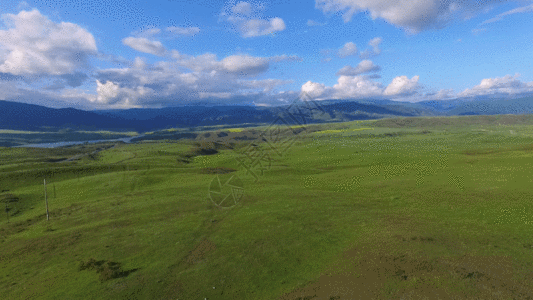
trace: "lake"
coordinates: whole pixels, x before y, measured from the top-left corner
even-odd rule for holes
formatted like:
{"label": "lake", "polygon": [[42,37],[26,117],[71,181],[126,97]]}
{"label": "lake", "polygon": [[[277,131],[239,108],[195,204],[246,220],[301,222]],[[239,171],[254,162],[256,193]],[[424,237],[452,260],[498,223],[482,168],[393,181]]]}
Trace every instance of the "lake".
{"label": "lake", "polygon": [[109,142],[117,142],[121,141],[125,143],[131,143],[132,138],[138,138],[143,136],[145,135],[137,135],[139,136],[128,137],[116,139],[98,140],[81,141],[61,142],[47,143],[35,144],[31,144],[16,146],[14,147],[20,147],[41,148],[55,148],[75,145],[88,144],[96,143]]}

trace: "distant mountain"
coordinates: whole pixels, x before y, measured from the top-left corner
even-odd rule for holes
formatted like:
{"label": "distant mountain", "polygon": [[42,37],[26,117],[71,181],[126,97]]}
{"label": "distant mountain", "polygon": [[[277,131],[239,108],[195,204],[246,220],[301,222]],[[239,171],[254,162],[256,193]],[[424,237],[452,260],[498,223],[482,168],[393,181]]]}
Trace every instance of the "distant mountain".
{"label": "distant mountain", "polygon": [[120,130],[129,129],[135,129],[133,122],[128,123],[111,116],[103,116],[92,112],[68,108],[56,109],[30,104],[4,101],[0,101],[0,129],[30,130],[42,130],[46,127],[61,129],[62,128],[72,128],[92,130],[98,130],[103,128]]}
{"label": "distant mountain", "polygon": [[57,109],[35,105],[4,101],[0,101],[0,129],[47,131],[68,128],[80,130],[95,130],[134,131],[143,132],[171,128],[187,128],[199,126],[238,125],[253,125],[270,124],[280,116],[285,123],[294,124],[303,120],[308,123],[338,122],[402,116],[406,117],[427,116],[515,114],[533,113],[533,97],[513,100],[474,100],[464,99],[440,101],[428,101],[413,103],[371,99],[361,100],[327,100],[314,102],[319,106],[310,109],[303,103],[293,106],[262,107],[250,106],[194,106],[172,107],[157,109],[134,109],[120,110],[86,111],[71,108]]}
{"label": "distant mountain", "polygon": [[533,113],[533,97],[524,98],[511,100],[495,100],[477,101],[465,102],[452,109],[446,111],[446,115],[484,115],[507,114],[529,114]]}
{"label": "distant mountain", "polygon": [[461,99],[417,102],[417,104],[423,107],[429,108],[441,115],[483,115],[506,114],[526,114],[533,113],[533,97],[525,97],[527,98],[511,99],[507,100],[499,99],[482,98],[470,99]]}

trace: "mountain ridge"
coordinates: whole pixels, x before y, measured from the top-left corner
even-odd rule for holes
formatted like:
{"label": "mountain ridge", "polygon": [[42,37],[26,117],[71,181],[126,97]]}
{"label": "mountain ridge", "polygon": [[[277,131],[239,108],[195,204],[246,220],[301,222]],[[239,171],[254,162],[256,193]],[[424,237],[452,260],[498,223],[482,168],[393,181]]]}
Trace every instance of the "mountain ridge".
{"label": "mountain ridge", "polygon": [[265,124],[273,122],[280,117],[287,123],[296,124],[295,119],[289,113],[288,109],[296,109],[305,116],[304,120],[310,123],[336,122],[394,117],[471,115],[524,114],[533,113],[533,96],[511,100],[494,99],[484,100],[451,100],[425,101],[413,103],[378,99],[352,100],[341,100],[335,99],[315,101],[316,107],[306,107],[303,102],[293,106],[288,105],[271,107],[238,105],[210,106],[189,106],[158,108],[136,108],[121,110],[86,111],[73,108],[53,108],[32,104],[0,100],[0,129],[53,131],[67,128],[89,130],[137,131],[142,132],[171,128],[189,128],[199,126],[237,125],[242,124]]}

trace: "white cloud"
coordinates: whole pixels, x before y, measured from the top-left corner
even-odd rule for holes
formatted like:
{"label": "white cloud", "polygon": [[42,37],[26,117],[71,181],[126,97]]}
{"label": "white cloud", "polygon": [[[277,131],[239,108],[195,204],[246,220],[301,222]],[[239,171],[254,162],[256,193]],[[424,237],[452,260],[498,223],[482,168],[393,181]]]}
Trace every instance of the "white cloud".
{"label": "white cloud", "polygon": [[480,25],[483,25],[503,20],[504,17],[514,14],[521,13],[533,12],[533,4],[529,5],[513,9],[503,13],[499,14],[495,17],[487,20],[481,23]]}
{"label": "white cloud", "polygon": [[418,87],[419,76],[415,76],[410,79],[406,76],[399,76],[394,78],[384,91],[383,94],[387,96],[408,95],[414,93]]}
{"label": "white cloud", "polygon": [[362,98],[378,96],[382,95],[382,86],[380,83],[370,80],[364,76],[339,76],[338,83],[333,86],[334,93],[333,96],[335,98]]}
{"label": "white cloud", "polygon": [[273,18],[269,20],[254,19],[241,22],[238,26],[239,30],[242,36],[246,38],[262,36],[272,34],[276,32],[285,30],[285,25],[284,21],[280,18]]}
{"label": "white cloud", "polygon": [[503,2],[500,0],[489,0],[485,1],[473,0],[400,0],[396,1],[384,0],[316,0],[316,8],[320,9],[325,13],[342,13],[345,22],[349,22],[354,14],[361,12],[369,12],[372,19],[381,18],[394,25],[405,29],[411,33],[415,33],[429,29],[442,28],[455,19],[462,18],[469,18],[481,10],[488,7],[493,4]]}
{"label": "white cloud", "polygon": [[246,38],[262,36],[276,33],[285,30],[286,28],[285,22],[280,17],[268,18],[262,18],[258,12],[264,8],[259,5],[252,6],[249,2],[244,2],[242,1],[232,6],[227,6],[221,14],[222,20],[232,23],[235,27],[242,37]]}
{"label": "white cloud", "polygon": [[378,48],[380,43],[382,42],[382,38],[380,37],[375,37],[377,38],[373,38],[369,43],[370,46],[373,47],[374,51],[376,52],[380,52],[379,48]]}
{"label": "white cloud", "polygon": [[483,79],[480,84],[470,89],[466,89],[462,92],[457,95],[460,97],[484,96],[487,95],[514,95],[532,93],[533,91],[533,82],[524,82],[519,80],[520,74],[515,74],[514,76],[508,75],[501,77]]}
{"label": "white cloud", "polygon": [[246,16],[250,16],[252,13],[252,7],[250,3],[241,1],[231,8],[231,11],[235,14],[240,14]]}
{"label": "white cloud", "polygon": [[181,27],[169,26],[171,27],[167,27],[166,30],[171,33],[177,35],[189,36],[193,36],[199,33],[200,32],[200,28],[196,27]]}
{"label": "white cloud", "polygon": [[323,84],[309,81],[302,85],[301,90],[303,92],[308,94],[312,99],[318,98],[325,94],[326,90],[326,86]]}
{"label": "white cloud", "polygon": [[180,65],[196,72],[219,72],[230,73],[234,75],[245,76],[254,76],[266,72],[270,66],[270,62],[295,61],[301,61],[302,59],[297,56],[280,55],[271,57],[255,57],[248,55],[235,55],[229,56],[218,62],[217,55],[210,53],[206,53],[201,55],[195,56],[181,54],[177,51],[173,50],[171,55],[176,61]]}
{"label": "white cloud", "polygon": [[118,83],[114,83],[110,81],[108,81],[104,84],[97,80],[96,79],[97,87],[97,96],[93,101],[100,105],[111,105],[125,108],[142,107],[139,102],[139,99],[153,96],[155,92],[151,89],[143,86],[137,86],[133,88],[125,87],[120,87]]}
{"label": "white cloud", "polygon": [[374,81],[372,76],[348,76],[340,75],[337,84],[329,87],[322,84],[309,81],[302,86],[301,91],[309,94],[309,96],[317,100],[332,99],[351,99],[374,98],[391,98],[395,99],[399,97],[412,96],[417,93],[419,76],[414,76],[411,80],[404,76],[395,77],[389,85],[385,89],[380,82]]}
{"label": "white cloud", "polygon": [[0,47],[5,51],[0,51],[0,72],[18,75],[60,75],[72,73],[88,66],[88,57],[97,54],[97,49],[94,37],[86,30],[75,24],[66,22],[56,23],[51,21],[36,10],[31,11],[21,11],[18,15],[6,14],[2,15],[4,22],[9,29],[0,31]]}
{"label": "white cloud", "polygon": [[253,75],[265,72],[269,67],[269,63],[267,59],[259,57],[254,57],[246,55],[232,55],[234,56],[229,56],[223,59],[221,62],[223,69],[231,73],[238,73],[246,75]]}
{"label": "white cloud", "polygon": [[127,37],[122,40],[123,44],[130,47],[135,50],[145,53],[161,56],[165,54],[166,50],[162,43],[158,41],[152,41],[146,38]]}
{"label": "white cloud", "polygon": [[340,76],[338,79],[338,83],[330,87],[326,86],[323,84],[309,81],[302,86],[301,91],[307,93],[312,98],[317,100],[334,99],[354,99],[372,97],[380,97],[384,91],[382,85],[378,82],[373,81],[369,78],[365,76]]}
{"label": "white cloud", "polygon": [[351,42],[347,42],[338,52],[339,57],[344,58],[350,56],[356,55],[357,53],[357,47],[355,43]]}
{"label": "white cloud", "polygon": [[272,63],[295,60],[294,56],[283,55],[270,57],[256,57],[244,54],[229,56],[219,60],[215,54],[207,53],[195,56],[180,53],[175,50],[171,50],[170,61],[161,61],[150,65],[138,57],[129,68],[100,70],[97,75],[97,90],[98,96],[95,101],[95,105],[129,106],[133,107],[138,106],[156,107],[196,102],[202,100],[214,101],[219,99],[233,103],[254,101],[265,102],[276,102],[275,93],[278,87],[290,83],[290,81],[275,79],[248,79],[265,73]]}
{"label": "white cloud", "polygon": [[380,37],[376,37],[369,41],[368,45],[372,48],[371,50],[369,49],[366,50],[361,52],[360,57],[363,59],[369,58],[370,57],[379,55],[381,53],[381,49],[379,47],[382,41],[382,38]]}
{"label": "white cloud", "polygon": [[354,68],[350,66],[346,66],[339,70],[336,75],[339,76],[356,76],[361,74],[380,71],[381,69],[382,68],[376,65],[371,61],[369,60],[363,60]]}
{"label": "white cloud", "polygon": [[104,84],[103,84],[98,80],[96,80],[97,85],[97,89],[96,90],[98,95],[96,100],[101,103],[108,103],[110,99],[115,99],[118,95],[119,90],[119,86],[109,81]]}

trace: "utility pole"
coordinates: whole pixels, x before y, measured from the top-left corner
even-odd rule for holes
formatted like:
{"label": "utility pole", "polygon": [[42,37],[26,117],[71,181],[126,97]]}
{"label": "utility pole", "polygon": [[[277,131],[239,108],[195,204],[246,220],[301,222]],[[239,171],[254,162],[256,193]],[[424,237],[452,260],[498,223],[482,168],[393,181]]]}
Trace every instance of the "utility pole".
{"label": "utility pole", "polygon": [[45,200],[46,208],[47,222],[49,219],[49,214],[48,205],[47,198],[46,183],[46,179],[44,179],[44,184]]}

